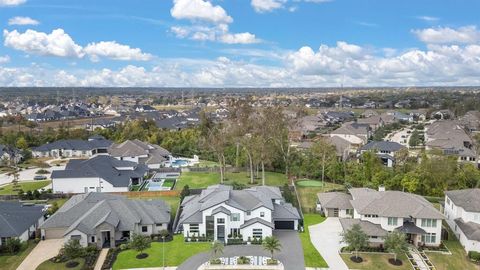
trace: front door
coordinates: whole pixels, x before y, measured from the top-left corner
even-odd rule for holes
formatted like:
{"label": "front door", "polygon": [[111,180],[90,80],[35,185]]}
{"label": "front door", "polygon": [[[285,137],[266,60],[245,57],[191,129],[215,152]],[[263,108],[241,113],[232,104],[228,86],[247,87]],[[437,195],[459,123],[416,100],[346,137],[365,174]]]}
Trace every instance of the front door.
{"label": "front door", "polygon": [[110,240],[110,231],[105,231],[103,232],[102,233],[102,240],[103,242],[102,247],[105,248],[111,247]]}
{"label": "front door", "polygon": [[225,225],[217,225],[217,240],[221,242],[225,242]]}

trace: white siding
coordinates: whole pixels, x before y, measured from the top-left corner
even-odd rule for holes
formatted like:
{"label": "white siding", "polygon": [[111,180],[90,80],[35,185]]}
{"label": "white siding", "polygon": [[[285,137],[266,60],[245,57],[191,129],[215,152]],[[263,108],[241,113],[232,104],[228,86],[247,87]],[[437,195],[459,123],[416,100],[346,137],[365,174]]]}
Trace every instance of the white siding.
{"label": "white siding", "polygon": [[100,178],[94,177],[96,178],[60,178],[52,179],[52,187],[54,193],[84,193],[86,187],[88,190],[88,192],[97,192],[97,188],[100,187],[101,192],[124,192],[128,191],[128,187],[114,187],[108,182]]}

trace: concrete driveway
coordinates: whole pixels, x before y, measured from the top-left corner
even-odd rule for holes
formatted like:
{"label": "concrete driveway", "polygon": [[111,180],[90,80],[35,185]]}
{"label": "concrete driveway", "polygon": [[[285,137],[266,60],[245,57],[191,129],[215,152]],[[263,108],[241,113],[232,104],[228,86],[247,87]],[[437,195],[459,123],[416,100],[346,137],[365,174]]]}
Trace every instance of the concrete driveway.
{"label": "concrete driveway", "polygon": [[50,239],[48,240],[40,241],[37,245],[31,252],[23,261],[17,269],[18,270],[31,270],[35,269],[43,262],[59,254],[59,252],[63,244],[63,239]]}
{"label": "concrete driveway", "polygon": [[[279,260],[284,264],[286,270],[305,270],[305,266],[302,246],[297,231],[277,230],[274,232],[274,236],[280,240],[282,247],[280,252],[274,254],[274,257]],[[224,247],[224,251],[221,257],[248,256],[252,256],[256,255],[263,256],[271,256],[260,245],[232,245]],[[211,258],[211,252],[204,252],[191,257],[178,267],[177,270],[191,270],[196,269]]]}
{"label": "concrete driveway", "polygon": [[341,243],[341,235],[340,235],[343,230],[338,218],[333,218],[329,217],[323,222],[317,225],[309,226],[310,235],[312,243],[322,256],[328,264],[330,269],[337,270],[348,270],[348,268],[339,254],[339,251],[344,244]]}
{"label": "concrete driveway", "polygon": [[[25,181],[33,181],[34,177],[36,173],[40,168],[33,168],[29,169],[26,169],[19,172],[19,180],[20,182]],[[10,176],[4,173],[5,174],[0,174],[0,185],[12,183],[10,182],[13,180],[13,176]],[[55,170],[63,170],[65,169],[65,165],[61,164],[63,165],[58,166],[54,165],[49,168],[45,168],[50,172],[51,172]],[[49,178],[51,174],[46,174],[47,178]],[[54,160],[51,160],[46,163],[50,163]]]}

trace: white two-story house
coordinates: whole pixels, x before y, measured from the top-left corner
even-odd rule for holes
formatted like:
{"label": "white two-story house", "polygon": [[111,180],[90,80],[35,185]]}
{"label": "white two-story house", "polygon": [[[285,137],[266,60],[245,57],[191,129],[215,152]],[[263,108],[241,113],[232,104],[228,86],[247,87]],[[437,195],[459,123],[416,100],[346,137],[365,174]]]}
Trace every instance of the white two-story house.
{"label": "white two-story house", "polygon": [[182,232],[186,238],[195,237],[204,237],[223,242],[228,242],[229,239],[241,236],[244,241],[271,236],[274,229],[286,229],[297,230],[300,217],[298,210],[290,204],[285,202],[278,187],[260,186],[242,190],[233,190],[232,186],[219,185],[211,186],[204,190],[198,195],[186,196],[181,205],[181,211],[178,224],[175,230],[177,232]]}
{"label": "white two-story house", "polygon": [[463,190],[445,191],[445,200],[444,213],[448,224],[459,240],[460,242],[467,252],[472,251],[480,252],[480,189],[467,189]]}
{"label": "white two-story house", "polygon": [[375,245],[383,245],[384,237],[391,231],[398,230],[406,234],[409,242],[417,246],[439,246],[441,241],[441,235],[443,215],[430,203],[422,197],[414,194],[397,191],[387,191],[383,188],[376,190],[365,188],[351,188],[348,194],[342,193],[334,193],[334,195],[327,193],[322,193],[318,194],[317,209],[327,216],[334,217],[340,217],[340,222],[344,230],[348,230],[355,224],[359,224],[364,231],[370,238],[370,244]]}

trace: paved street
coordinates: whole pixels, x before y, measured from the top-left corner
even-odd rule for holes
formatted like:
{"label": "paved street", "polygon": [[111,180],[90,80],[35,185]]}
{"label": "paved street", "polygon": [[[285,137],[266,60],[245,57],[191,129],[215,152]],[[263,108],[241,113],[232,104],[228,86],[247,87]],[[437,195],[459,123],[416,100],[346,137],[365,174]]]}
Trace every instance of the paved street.
{"label": "paved street", "polygon": [[63,244],[63,239],[50,239],[48,240],[40,241],[37,245],[31,252],[24,260],[16,270],[30,270],[35,269],[43,262],[57,255],[59,252]]}
{"label": "paved street", "polygon": [[[31,168],[33,169],[28,169],[20,171],[19,174],[19,181],[32,181],[37,172],[40,168]],[[13,181],[13,176],[9,176],[6,174],[0,174],[0,185],[11,183],[12,179]],[[65,167],[65,165],[61,165],[59,166],[53,165],[52,167],[48,168],[45,169],[49,171],[51,171],[50,172],[54,170],[63,170]],[[44,175],[48,178],[50,177],[49,173],[48,175]],[[46,163],[52,162],[54,160],[51,160]]]}
{"label": "paved street", "polygon": [[340,233],[342,232],[342,228],[338,218],[333,218],[329,217],[323,222],[319,224],[313,226],[309,226],[311,240],[313,244],[325,260],[331,269],[338,270],[348,270],[348,268],[339,254],[339,251],[342,246]]}
{"label": "paved street", "polygon": [[[303,254],[303,251],[300,240],[296,231],[284,231],[278,230],[273,233],[280,241],[282,245],[282,251],[274,255],[275,258],[281,261],[287,270],[305,270],[305,266]],[[255,245],[244,245],[240,246],[234,245],[232,246],[226,246],[222,257],[245,256],[257,255],[266,256],[271,256],[261,246]],[[190,258],[177,268],[180,270],[188,270],[197,269],[202,264],[206,262],[210,259],[211,255],[209,252],[204,252],[196,255]]]}

